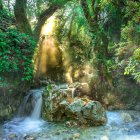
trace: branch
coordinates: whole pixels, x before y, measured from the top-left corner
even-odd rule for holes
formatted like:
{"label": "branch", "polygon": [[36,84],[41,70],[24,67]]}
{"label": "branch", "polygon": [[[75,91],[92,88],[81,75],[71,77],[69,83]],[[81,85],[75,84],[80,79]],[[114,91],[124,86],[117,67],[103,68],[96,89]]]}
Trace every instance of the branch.
{"label": "branch", "polygon": [[55,4],[57,5],[51,4],[50,7],[41,13],[38,19],[38,22],[34,30],[34,35],[35,39],[39,39],[39,38],[41,31],[42,26],[44,25],[46,20],[54,14],[57,10],[62,8],[67,2],[71,1],[72,0],[68,0],[64,1],[64,3],[60,5],[61,4]]}
{"label": "branch", "polygon": [[39,38],[41,32],[41,29],[47,19],[53,15],[59,8],[60,8],[62,7],[54,6],[53,5],[49,7],[49,8],[42,12],[38,19],[38,22],[35,29],[34,30],[34,36],[36,39],[40,39]]}

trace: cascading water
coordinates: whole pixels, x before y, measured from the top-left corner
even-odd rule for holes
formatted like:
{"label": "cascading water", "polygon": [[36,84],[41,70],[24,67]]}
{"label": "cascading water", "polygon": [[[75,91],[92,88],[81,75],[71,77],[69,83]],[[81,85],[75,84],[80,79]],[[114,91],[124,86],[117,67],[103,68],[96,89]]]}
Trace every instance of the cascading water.
{"label": "cascading water", "polygon": [[[18,118],[14,119],[11,121],[4,124],[5,136],[4,135],[5,140],[27,140],[25,136],[31,136],[31,140],[33,135],[34,139],[39,140],[60,140],[69,139],[73,137],[73,135],[78,133],[81,135],[80,136],[79,140],[88,140],[86,139],[93,140],[140,140],[140,112],[130,111],[116,111],[114,112],[107,112],[108,121],[107,125],[103,126],[95,127],[84,127],[84,128],[77,126],[79,127],[66,127],[66,125],[62,124],[50,124],[42,120],[35,120],[30,117],[31,118]],[[10,136],[11,138],[11,134],[16,134],[17,137],[13,139],[9,138]],[[131,120],[128,116],[133,117],[134,117],[132,121]]]}
{"label": "cascading water", "polygon": [[[35,119],[39,119],[41,114],[42,102],[42,95],[43,91],[41,90],[31,90],[27,96],[25,96],[25,97],[18,111],[18,112],[17,116],[20,117],[22,117],[26,115],[26,106],[29,100],[30,97],[32,101],[32,105],[31,118]],[[29,104],[31,104],[30,102]]]}
{"label": "cascading water", "polygon": [[35,107],[34,108],[31,115],[31,118],[35,119],[39,119],[41,114],[42,102],[42,91],[41,93],[38,91],[36,91],[33,95]]}
{"label": "cascading water", "polygon": [[[32,132],[39,132],[41,130],[41,126],[45,123],[44,121],[40,119],[42,104],[42,95],[43,91],[39,89],[40,90],[31,90],[28,94],[24,99],[20,107],[19,108],[18,112],[17,117],[12,120],[11,121],[4,124],[4,129],[6,136],[6,140],[9,140],[9,138],[7,138],[7,134],[12,135],[10,134],[14,134],[16,135],[18,140],[23,139],[23,137],[22,136]],[[26,108],[28,108],[28,105],[29,103],[31,107],[32,105],[32,111],[31,109],[30,114],[28,117],[26,113]]]}
{"label": "cascading water", "polygon": [[30,91],[29,94],[26,96],[25,96],[23,101],[20,106],[17,114],[17,117],[23,117],[25,112],[25,108],[27,104],[28,100],[32,93]]}
{"label": "cascading water", "polygon": [[[23,103],[22,103],[18,113],[18,117],[10,121],[5,123],[2,127],[0,125],[0,140],[2,136],[2,140],[27,140],[31,135],[31,140],[33,135],[34,139],[39,140],[58,140],[69,139],[73,139],[73,135],[77,134],[78,132],[80,135],[80,140],[88,140],[86,139],[93,140],[140,140],[140,112],[138,111],[117,111],[107,112],[107,116],[108,120],[107,124],[105,126],[93,127],[84,127],[84,128],[77,126],[79,127],[67,127],[66,124],[54,123],[52,124],[40,119],[41,110],[42,104],[42,90],[31,90],[28,95],[24,98]],[[27,117],[26,118],[26,111],[30,105],[30,108],[32,105],[32,110],[28,113],[31,114]],[[50,99],[52,99],[52,94],[50,91]],[[13,137],[14,135],[14,138],[10,138]]]}

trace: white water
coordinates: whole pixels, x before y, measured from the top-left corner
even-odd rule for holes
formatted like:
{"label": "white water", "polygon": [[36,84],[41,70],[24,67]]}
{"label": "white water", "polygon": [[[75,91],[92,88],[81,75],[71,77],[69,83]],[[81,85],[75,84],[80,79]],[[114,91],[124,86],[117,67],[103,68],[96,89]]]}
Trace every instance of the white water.
{"label": "white water", "polygon": [[[114,112],[107,112],[107,116],[108,120],[106,126],[79,128],[81,127],[71,128],[64,126],[66,125],[60,124],[50,124],[40,119],[36,120],[32,119],[31,117],[29,118],[16,118],[11,121],[4,124],[2,129],[4,130],[3,138],[7,138],[6,140],[12,140],[8,138],[11,134],[16,134],[18,139],[13,139],[16,140],[23,140],[25,135],[31,135],[31,136],[35,134],[36,139],[39,140],[62,140],[65,138],[70,138],[73,134],[78,133],[80,133],[80,139],[78,140],[106,140],[105,138],[109,138],[107,140],[140,140],[140,112],[132,111],[118,111]],[[123,113],[130,115],[133,119],[133,121],[127,122],[126,122],[122,116]],[[60,132],[60,134],[59,135],[56,133]]]}
{"label": "white water", "polygon": [[14,118],[13,120],[4,124],[4,128],[6,133],[9,134],[7,133],[11,134],[15,133],[19,135],[20,134],[26,134],[34,132],[38,132],[42,129],[41,128],[45,122],[46,121],[40,120],[34,120],[31,118]]}
{"label": "white water", "polygon": [[[43,91],[41,90],[32,90],[28,93],[27,97],[26,95],[20,107],[19,108],[17,116],[20,117],[21,117],[25,116],[26,112],[26,106],[30,97],[32,100],[32,105],[31,118],[34,119],[39,119],[41,114],[42,104],[42,95]],[[30,102],[29,104],[31,104]]]}
{"label": "white water", "polygon": [[17,116],[19,117],[23,117],[25,112],[24,113],[26,105],[28,101],[28,100],[32,93],[31,92],[26,96],[25,95],[24,99],[19,108]]}
{"label": "white water", "polygon": [[41,114],[42,102],[42,95],[37,101],[35,105],[34,109],[32,113],[31,118],[35,119],[39,119]]}
{"label": "white water", "polygon": [[[27,96],[26,95],[19,109],[17,117],[10,121],[5,123],[3,126],[4,133],[6,138],[6,140],[10,140],[10,138],[8,138],[8,135],[15,134],[18,136],[17,139],[21,140],[21,136],[31,133],[36,132],[36,133],[42,130],[42,126],[47,123],[41,119],[40,118],[42,106],[42,90],[31,90]],[[27,117],[24,117],[26,112],[25,107],[26,109],[26,104],[27,104],[30,97],[32,98],[32,106],[33,111],[31,111],[31,116]]]}
{"label": "white water", "polygon": [[[31,113],[30,117],[23,117],[15,118],[9,122],[5,122],[5,123],[2,127],[2,129],[0,126],[0,140],[12,140],[24,140],[26,135],[35,135],[35,139],[38,140],[60,140],[67,139],[71,138],[74,133],[80,133],[80,140],[132,140],[140,140],[140,112],[132,111],[125,111],[107,112],[107,116],[108,120],[106,125],[105,126],[93,127],[88,127],[82,128],[78,127],[74,128],[69,128],[62,124],[50,124],[45,121],[40,119],[41,110],[42,104],[42,91],[40,90],[32,90],[25,98],[19,112],[23,115],[26,107],[26,104],[30,101],[32,101],[33,106],[33,110]],[[9,137],[14,134],[17,136],[12,139]],[[31,96],[32,100],[28,100]],[[60,132],[59,136],[58,132]]]}
{"label": "white water", "polygon": [[34,100],[35,104],[34,108],[31,115],[32,120],[33,119],[39,119],[41,114],[42,104],[42,91],[37,91],[32,93],[35,93],[33,94],[34,96],[33,95],[35,102]]}

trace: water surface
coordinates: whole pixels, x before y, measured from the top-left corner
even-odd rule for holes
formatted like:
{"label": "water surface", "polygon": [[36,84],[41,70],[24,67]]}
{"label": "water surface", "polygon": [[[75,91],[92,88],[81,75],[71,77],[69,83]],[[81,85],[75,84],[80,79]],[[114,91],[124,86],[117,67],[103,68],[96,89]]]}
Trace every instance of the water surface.
{"label": "water surface", "polygon": [[77,138],[81,140],[140,140],[140,112],[134,111],[116,111],[114,112],[107,112],[107,116],[108,120],[107,124],[105,126],[93,127],[76,127],[78,126],[73,127],[69,127],[62,123],[51,123],[44,121],[40,119],[26,118],[16,118],[8,122],[6,122],[1,126],[0,131],[0,138],[3,140],[23,140],[27,139],[46,140],[68,140],[72,139]]}

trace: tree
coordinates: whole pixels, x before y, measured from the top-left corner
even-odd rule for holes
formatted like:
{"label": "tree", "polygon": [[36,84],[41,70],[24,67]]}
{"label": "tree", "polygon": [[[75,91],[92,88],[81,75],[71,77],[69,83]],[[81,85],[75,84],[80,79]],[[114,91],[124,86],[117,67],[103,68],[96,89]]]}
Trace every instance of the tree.
{"label": "tree", "polygon": [[36,38],[34,39],[39,39],[39,35],[40,35],[41,28],[47,19],[57,11],[55,10],[57,10],[63,7],[69,0],[56,1],[55,0],[50,2],[49,1],[49,6],[46,7],[48,8],[43,11],[42,12],[37,18],[38,20],[34,30],[31,29],[31,26],[28,19],[27,18],[26,7],[27,9],[27,0],[16,0],[15,7],[14,11],[18,27],[19,28],[21,32],[28,33],[26,34],[32,35]]}
{"label": "tree", "polygon": [[32,35],[32,32],[30,24],[27,18],[26,8],[27,6],[27,0],[16,0],[14,11],[16,19],[17,25],[20,31],[24,32],[30,35]]}
{"label": "tree", "polygon": [[92,44],[94,49],[93,50],[94,55],[95,53],[96,58],[97,59],[93,61],[93,65],[98,69],[99,82],[100,88],[103,84],[103,87],[107,81],[106,74],[107,76],[107,68],[105,63],[107,58],[108,52],[108,39],[107,35],[104,31],[104,25],[103,27],[104,20],[102,16],[101,15],[103,11],[102,11],[101,7],[101,3],[102,2],[94,0],[96,1],[89,0],[87,1],[81,0],[81,5],[83,9],[84,13],[90,28],[90,31],[93,35],[92,40],[93,38],[93,44]]}
{"label": "tree", "polygon": [[34,30],[34,37],[37,39],[39,39],[39,34],[40,36],[41,29],[46,20],[52,15],[53,15],[54,12],[60,8],[61,7],[51,5],[49,8],[42,12],[38,18],[38,21],[36,26]]}
{"label": "tree", "polygon": [[124,5],[123,1],[121,2],[118,0],[114,2],[115,1],[110,1],[108,2],[104,0],[100,1],[101,0],[90,0],[84,1],[86,0],[80,0],[81,6],[83,9],[84,14],[89,26],[90,30],[91,34],[92,32],[92,36],[93,44],[92,42],[93,52],[96,57],[93,61],[94,68],[95,67],[96,67],[98,72],[99,79],[98,83],[99,91],[96,92],[102,92],[101,89],[104,90],[102,91],[108,90],[109,87],[113,88],[111,80],[112,82],[111,74],[108,70],[108,65],[107,63],[110,58],[109,53],[109,44],[112,40],[113,43],[113,37],[115,37],[115,33],[117,32],[117,35],[120,35],[120,32],[122,23],[123,15],[122,17],[123,12],[120,10],[122,10]]}
{"label": "tree", "polygon": [[2,10],[3,9],[2,0],[0,0],[0,10]]}

